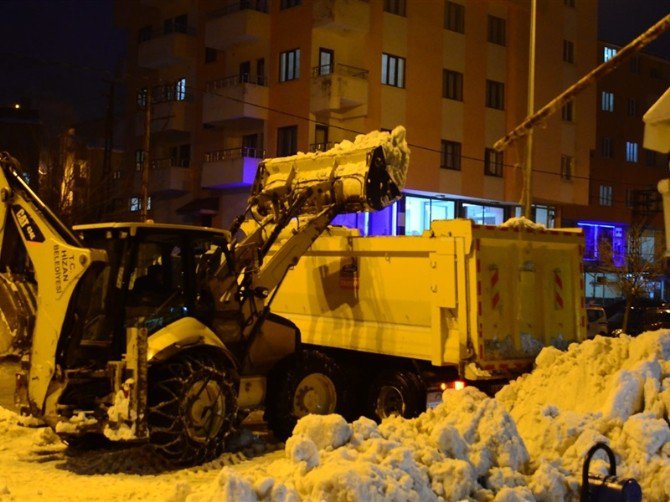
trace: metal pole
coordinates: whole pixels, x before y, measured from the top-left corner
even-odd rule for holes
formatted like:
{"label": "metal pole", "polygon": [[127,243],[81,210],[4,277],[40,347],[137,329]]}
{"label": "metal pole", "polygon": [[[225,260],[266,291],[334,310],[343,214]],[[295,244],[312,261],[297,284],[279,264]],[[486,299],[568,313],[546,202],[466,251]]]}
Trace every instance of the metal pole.
{"label": "metal pole", "polygon": [[[523,166],[524,170],[524,182],[522,202],[523,202],[523,214],[525,218],[532,219],[532,169],[533,147],[533,131],[531,128],[527,133],[525,153],[525,158]],[[528,81],[528,116],[532,116],[534,111],[535,68],[536,32],[536,0],[531,0],[530,27],[529,60]]]}
{"label": "metal pole", "polygon": [[152,90],[150,84],[147,88],[144,119],[144,134],[143,151],[144,153],[142,165],[141,188],[141,198],[140,217],[141,221],[148,221],[149,185],[150,154],[151,136],[151,119],[152,97]]}

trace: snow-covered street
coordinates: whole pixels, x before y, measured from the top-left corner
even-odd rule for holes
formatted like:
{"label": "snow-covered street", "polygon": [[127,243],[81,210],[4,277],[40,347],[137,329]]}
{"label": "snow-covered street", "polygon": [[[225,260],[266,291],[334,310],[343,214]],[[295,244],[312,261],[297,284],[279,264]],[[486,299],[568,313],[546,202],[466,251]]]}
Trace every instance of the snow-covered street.
{"label": "snow-covered street", "polygon": [[[504,388],[494,400],[471,388],[444,391],[443,403],[412,420],[391,418],[378,425],[364,417],[349,425],[338,415],[308,416],[299,422],[284,451],[245,430],[241,439],[242,451],[225,454],[210,464],[196,468],[161,472],[161,464],[142,447],[120,450],[76,452],[66,449],[49,429],[26,427],[14,412],[0,409],[0,493],[3,500],[123,500],[420,500],[561,500],[577,498],[582,463],[587,450],[600,440],[610,445],[617,456],[619,478],[633,477],[639,481],[646,501],[670,499],[670,331],[657,331],[636,337],[602,338],[572,345],[566,353],[549,347],[540,353],[534,371]],[[597,459],[593,469],[604,474],[608,463]]]}

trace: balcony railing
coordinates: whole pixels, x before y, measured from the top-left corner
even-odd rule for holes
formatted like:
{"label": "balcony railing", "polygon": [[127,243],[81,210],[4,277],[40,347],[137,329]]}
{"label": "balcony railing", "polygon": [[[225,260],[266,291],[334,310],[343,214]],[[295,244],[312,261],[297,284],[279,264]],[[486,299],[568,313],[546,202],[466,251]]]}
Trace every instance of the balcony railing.
{"label": "balcony railing", "polygon": [[210,18],[215,18],[229,15],[239,11],[248,10],[254,10],[259,12],[268,13],[268,0],[238,0],[231,2],[223,8],[213,11],[209,14]]}
{"label": "balcony railing", "polygon": [[367,80],[369,75],[369,70],[339,63],[333,64],[318,66],[312,68],[312,77],[318,77],[335,74],[348,77],[364,79]]}
{"label": "balcony railing", "polygon": [[206,92],[215,92],[218,90],[237,86],[241,84],[249,84],[263,86],[267,86],[267,78],[263,75],[241,74],[237,74],[207,82],[206,85]]}
{"label": "balcony railing", "polygon": [[190,159],[186,158],[174,158],[171,157],[167,158],[163,158],[155,159],[151,160],[151,169],[165,169],[175,167],[184,168],[188,168],[190,165]]}
{"label": "balcony railing", "polygon": [[265,151],[261,149],[246,147],[235,148],[218,150],[205,153],[205,163],[215,162],[238,159],[241,158],[253,158],[262,159],[265,155]]}

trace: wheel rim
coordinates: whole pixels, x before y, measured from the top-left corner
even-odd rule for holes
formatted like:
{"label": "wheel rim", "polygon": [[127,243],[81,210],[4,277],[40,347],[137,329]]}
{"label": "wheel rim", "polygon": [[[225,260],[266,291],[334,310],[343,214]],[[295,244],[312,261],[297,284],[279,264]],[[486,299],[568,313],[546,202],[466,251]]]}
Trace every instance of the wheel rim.
{"label": "wheel rim", "polygon": [[401,391],[396,386],[382,386],[379,391],[375,408],[376,413],[380,419],[386,418],[395,415],[404,416],[406,405]]}
{"label": "wheel rim", "polygon": [[185,414],[186,430],[189,436],[193,439],[200,442],[205,442],[218,434],[224,424],[226,405],[224,395],[221,388],[217,382],[212,380],[199,380],[192,385],[186,394],[185,405]]}
{"label": "wheel rim", "polygon": [[331,379],[325,375],[320,373],[312,373],[301,380],[296,388],[293,404],[293,415],[299,418],[311,413],[314,414],[327,414],[334,413],[337,402],[337,398],[335,386]]}

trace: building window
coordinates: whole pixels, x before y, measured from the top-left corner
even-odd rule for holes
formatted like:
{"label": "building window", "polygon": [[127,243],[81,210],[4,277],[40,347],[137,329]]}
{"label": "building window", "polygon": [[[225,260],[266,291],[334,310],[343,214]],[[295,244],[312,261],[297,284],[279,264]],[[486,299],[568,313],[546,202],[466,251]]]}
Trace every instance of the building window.
{"label": "building window", "polygon": [[612,142],[611,138],[607,137],[603,137],[602,139],[601,146],[601,153],[603,158],[612,158],[613,154]]}
{"label": "building window", "polygon": [[609,92],[603,91],[601,94],[601,110],[603,111],[614,112],[614,92]]}
{"label": "building window", "polygon": [[612,206],[613,196],[613,189],[611,185],[599,185],[599,205],[604,206]]}
{"label": "building window", "polygon": [[187,94],[186,82],[186,78],[180,78],[175,84],[175,97],[177,101],[182,101],[186,100]]}
{"label": "building window", "polygon": [[564,0],[564,4],[565,6],[574,8],[575,6],[575,0]]}
{"label": "building window", "polygon": [[206,47],[205,50],[205,63],[209,63],[214,62],[217,60],[218,51],[215,49],[210,47]]}
{"label": "building window", "polygon": [[462,73],[444,69],[443,72],[443,97],[445,98],[459,101],[463,101],[463,75]]}
{"label": "building window", "polygon": [[280,55],[280,73],[279,80],[282,82],[294,80],[300,78],[300,48],[283,52]]}
{"label": "building window", "polygon": [[454,219],[456,216],[456,202],[449,200],[445,200],[407,195],[405,198],[405,216],[404,235],[420,235],[426,230],[430,228],[430,223],[435,220]]}
{"label": "building window", "polygon": [[401,88],[404,88],[405,59],[404,58],[383,53],[382,56],[381,83],[383,84]]}
{"label": "building window", "polygon": [[317,73],[319,75],[328,75],[334,72],[334,51],[330,49],[320,48],[319,51],[319,65]]}
{"label": "building window", "polygon": [[135,170],[137,171],[141,171],[143,167],[145,156],[145,151],[140,149],[139,149],[135,151]]}
{"label": "building window", "polygon": [[137,96],[137,106],[142,109],[147,106],[148,90],[147,88],[143,88],[138,91]]}
{"label": "building window", "polygon": [[561,155],[561,178],[568,181],[572,179],[573,173],[573,157],[565,155]]}
{"label": "building window", "polygon": [[486,82],[486,107],[502,110],[504,110],[504,83],[488,80]]}
{"label": "building window", "polygon": [[122,174],[120,170],[114,170],[112,173],[112,178],[115,180],[121,179],[121,174]]}
{"label": "building window", "polygon": [[138,30],[138,42],[140,43],[145,42],[152,39],[152,28],[149,24],[148,26],[144,26]]}
{"label": "building window", "polygon": [[638,105],[637,100],[630,98],[627,101],[627,110],[628,116],[637,116],[638,112]]}
{"label": "building window", "polygon": [[406,0],[384,0],[383,10],[389,13],[401,16],[406,16]]}
{"label": "building window", "polygon": [[630,61],[630,70],[632,73],[639,74],[640,70],[640,66],[639,61],[640,63],[640,59],[638,56],[634,56]]}
{"label": "building window", "polygon": [[502,177],[503,173],[503,153],[495,150],[491,148],[485,148],[485,156],[484,171],[485,175],[500,177]]}
{"label": "building window", "polygon": [[132,212],[136,212],[140,210],[140,198],[138,197],[131,197],[129,200],[129,210]]}
{"label": "building window", "polygon": [[638,143],[634,142],[626,142],[626,162],[638,162]]}
{"label": "building window", "polygon": [[297,126],[278,127],[277,142],[277,156],[281,157],[293,155],[297,153],[297,136],[298,130]]}
{"label": "building window", "polygon": [[563,61],[569,63],[574,63],[574,45],[572,41],[567,40],[563,40]]}
{"label": "building window", "polygon": [[299,6],[301,2],[301,0],[281,0],[280,3],[280,10],[282,10],[294,7]]}
{"label": "building window", "polygon": [[459,33],[464,33],[465,6],[451,1],[446,1],[445,10],[445,29]]}
{"label": "building window", "polygon": [[656,158],[656,152],[652,150],[645,149],[645,162],[647,166],[651,167],[655,167],[657,163]]}
{"label": "building window", "polygon": [[651,69],[650,67],[650,77],[654,79],[660,79],[662,78],[662,74],[660,68],[656,67],[652,67]]}
{"label": "building window", "polygon": [[573,120],[573,102],[566,102],[562,108],[561,113],[562,119],[563,121],[572,122]]}
{"label": "building window", "polygon": [[488,15],[488,41],[495,44],[505,46],[506,42],[505,23],[505,19],[490,15]]}
{"label": "building window", "polygon": [[441,168],[455,170],[461,170],[461,143],[452,141],[442,140],[441,145]]}
{"label": "building window", "polygon": [[615,48],[605,46],[604,48],[603,46],[603,62],[609,61],[611,59],[617,54],[617,49]]}

